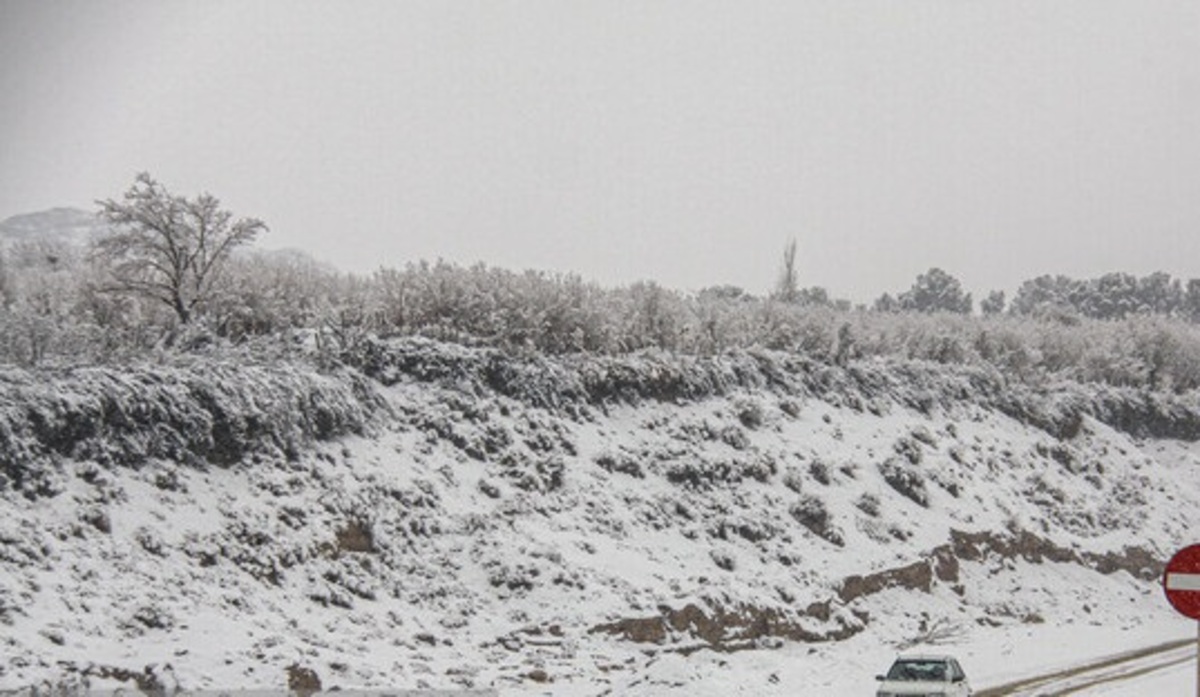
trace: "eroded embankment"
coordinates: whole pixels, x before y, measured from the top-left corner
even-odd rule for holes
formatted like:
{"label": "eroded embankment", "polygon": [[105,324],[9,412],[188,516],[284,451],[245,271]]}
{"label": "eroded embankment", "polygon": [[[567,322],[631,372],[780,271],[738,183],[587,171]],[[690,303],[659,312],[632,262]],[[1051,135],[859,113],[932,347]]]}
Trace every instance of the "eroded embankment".
{"label": "eroded embankment", "polygon": [[[710,602],[705,609],[692,602],[679,609],[661,605],[658,616],[622,619],[595,625],[589,632],[612,635],[631,642],[664,645],[672,638],[683,636],[692,640],[668,649],[688,653],[704,648],[721,651],[733,651],[760,647],[765,639],[780,639],[804,642],[836,641],[846,639],[867,628],[871,614],[854,606],[856,601],[894,588],[930,593],[939,582],[960,594],[960,562],[980,562],[988,559],[1017,560],[1038,564],[1047,562],[1073,564],[1107,575],[1121,570],[1143,580],[1153,580],[1161,575],[1163,564],[1151,551],[1138,547],[1125,548],[1121,553],[1096,554],[1068,549],[1035,534],[1021,530],[1005,533],[951,531],[951,542],[932,549],[910,564],[843,579],[837,590],[836,598],[813,602],[801,611],[785,611],[775,607],[759,607],[750,604]],[[1038,622],[1034,616],[1024,620]]]}

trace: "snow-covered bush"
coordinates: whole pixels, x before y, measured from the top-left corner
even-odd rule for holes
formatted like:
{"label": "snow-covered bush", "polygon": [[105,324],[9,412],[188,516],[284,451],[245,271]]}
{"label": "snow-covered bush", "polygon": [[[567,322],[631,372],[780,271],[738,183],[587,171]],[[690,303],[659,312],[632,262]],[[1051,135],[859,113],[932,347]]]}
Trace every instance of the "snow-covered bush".
{"label": "snow-covered bush", "polygon": [[250,366],[200,362],[190,366],[125,368],[83,368],[60,370],[0,370],[0,462],[7,464],[6,475],[17,485],[47,457],[61,456],[119,464],[138,464],[156,457],[186,463],[228,465],[253,452],[267,451],[294,457],[305,442],[363,431],[382,404],[367,384],[350,372],[329,376],[302,365]]}
{"label": "snow-covered bush", "polygon": [[891,457],[878,465],[878,469],[885,482],[899,493],[923,507],[929,507],[929,497],[924,478],[916,468],[901,458]]}
{"label": "snow-covered bush", "polygon": [[790,515],[801,525],[817,536],[837,546],[841,547],[845,545],[843,533],[832,521],[832,517],[824,503],[821,499],[815,496],[808,495],[802,497],[800,501],[792,505],[789,510]]}

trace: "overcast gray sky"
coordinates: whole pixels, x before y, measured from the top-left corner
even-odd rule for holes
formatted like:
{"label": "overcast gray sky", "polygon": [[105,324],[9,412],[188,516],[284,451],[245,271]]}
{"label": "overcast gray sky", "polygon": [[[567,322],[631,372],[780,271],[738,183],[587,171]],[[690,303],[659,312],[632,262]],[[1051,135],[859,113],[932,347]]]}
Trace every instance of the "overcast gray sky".
{"label": "overcast gray sky", "polygon": [[859,302],[909,287],[917,274],[937,265],[955,275],[978,296],[1044,273],[1089,277],[1116,270],[1200,278],[1200,3],[1193,0],[801,0],[714,2],[703,0],[551,0],[388,2],[0,0],[0,218],[62,205],[94,209],[94,199],[119,196],[144,169],[177,194],[213,193],[236,214],[262,218],[271,228],[261,246],[300,248],[343,269],[361,271],[424,259],[573,272],[611,286],[648,278],[685,291],[728,282],[760,294],[770,288],[788,239],[796,238],[801,282]]}

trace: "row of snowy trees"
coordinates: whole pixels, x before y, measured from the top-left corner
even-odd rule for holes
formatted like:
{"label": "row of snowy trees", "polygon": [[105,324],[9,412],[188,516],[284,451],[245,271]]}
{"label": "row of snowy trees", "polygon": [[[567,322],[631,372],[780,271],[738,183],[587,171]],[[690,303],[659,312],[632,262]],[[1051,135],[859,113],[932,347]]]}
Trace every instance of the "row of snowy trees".
{"label": "row of snowy trees", "polygon": [[[423,262],[363,275],[340,274],[299,253],[264,253],[245,248],[253,234],[218,250],[196,248],[223,239],[217,232],[261,230],[259,221],[234,221],[209,198],[171,199],[139,218],[136,211],[118,211],[128,227],[139,225],[148,249],[137,250],[137,237],[98,243],[91,251],[43,242],[18,243],[0,254],[0,361],[25,365],[139,360],[156,351],[218,346],[249,347],[264,351],[313,351],[330,360],[368,336],[425,335],[443,340],[553,353],[586,352],[617,353],[649,349],[706,354],[756,346],[795,352],[837,365],[872,357],[915,359],[990,367],[1027,382],[1058,378],[1158,389],[1187,390],[1200,386],[1200,331],[1193,308],[1200,283],[1188,282],[1186,290],[1163,273],[1140,279],[1120,274],[1085,282],[1042,278],[1024,284],[1006,311],[1003,296],[988,296],[982,316],[971,314],[971,298],[951,275],[935,268],[920,276],[909,290],[879,299],[871,309],[832,301],[821,288],[800,289],[793,276],[765,298],[728,285],[685,294],[648,282],[606,289],[575,276]],[[199,228],[166,242],[149,233],[191,220]],[[132,205],[158,190],[152,180],[140,178],[125,200]],[[126,205],[109,201],[106,210]]]}
{"label": "row of snowy trees", "polygon": [[[1003,291],[994,291],[979,303],[983,315],[1011,314],[1021,316],[1053,316],[1069,321],[1072,317],[1111,320],[1137,316],[1174,317],[1200,323],[1200,279],[1191,279],[1185,284],[1160,271],[1144,277],[1114,272],[1092,279],[1075,279],[1060,275],[1045,275],[1023,282],[1008,306]],[[895,297],[885,293],[874,303],[873,309],[880,311],[946,312],[968,314],[972,312],[972,299],[955,277],[937,268],[919,276],[911,288]]]}
{"label": "row of snowy trees", "polygon": [[1110,273],[1095,279],[1079,280],[1061,276],[1042,276],[1023,283],[1013,300],[1011,311],[1016,314],[1063,313],[1096,319],[1120,319],[1136,315],[1151,315],[1182,318],[1192,322],[1200,322],[1200,279],[1191,279],[1185,284],[1165,273],[1159,272],[1141,278],[1125,273]]}
{"label": "row of snowy trees", "polygon": [[26,249],[7,258],[0,324],[0,361],[19,364],[130,361],[169,344],[267,345],[283,351],[301,338],[333,357],[369,335],[424,335],[443,340],[554,353],[585,352],[619,353],[651,348],[704,355],[757,346],[798,352],[818,360],[841,364],[867,357],[894,357],[993,367],[1017,379],[1037,381],[1055,377],[1180,391],[1200,386],[1200,326],[1176,318],[1138,314],[1115,320],[1038,315],[888,312],[815,303],[789,303],[723,286],[687,295],[649,282],[608,290],[574,276],[425,262],[363,276],[338,273],[297,254],[246,253],[233,256],[187,330],[167,305],[143,297],[104,292],[105,271],[97,261],[62,251],[37,255]]}

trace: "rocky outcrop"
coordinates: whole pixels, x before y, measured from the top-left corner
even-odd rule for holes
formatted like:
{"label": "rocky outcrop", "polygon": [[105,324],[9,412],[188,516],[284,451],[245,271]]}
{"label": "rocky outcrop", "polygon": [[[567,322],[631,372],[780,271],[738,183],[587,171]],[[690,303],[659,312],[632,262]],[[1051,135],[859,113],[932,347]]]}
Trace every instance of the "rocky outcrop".
{"label": "rocky outcrop", "polygon": [[805,642],[837,641],[851,637],[865,627],[865,616],[848,613],[831,613],[828,603],[817,603],[800,612],[773,607],[762,607],[746,604],[732,606],[710,603],[705,607],[690,603],[681,608],[659,607],[660,615],[652,617],[623,619],[594,626],[588,632],[612,635],[631,642],[651,644],[686,654],[703,648],[727,652],[761,647],[765,639]]}

